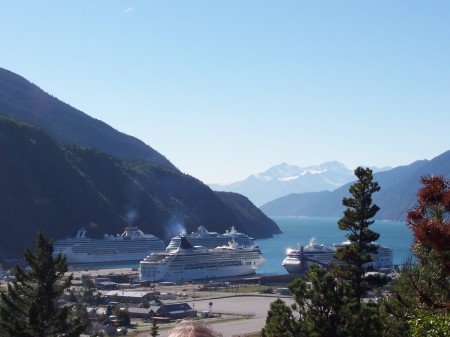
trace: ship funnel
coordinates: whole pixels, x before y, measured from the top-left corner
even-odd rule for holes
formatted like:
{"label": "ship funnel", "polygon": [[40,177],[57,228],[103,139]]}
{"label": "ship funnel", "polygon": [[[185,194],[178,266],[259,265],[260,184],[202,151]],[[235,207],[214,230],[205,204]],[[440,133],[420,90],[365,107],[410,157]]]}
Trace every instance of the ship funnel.
{"label": "ship funnel", "polygon": [[179,248],[184,249],[190,249],[194,248],[185,236],[181,236],[180,244]]}

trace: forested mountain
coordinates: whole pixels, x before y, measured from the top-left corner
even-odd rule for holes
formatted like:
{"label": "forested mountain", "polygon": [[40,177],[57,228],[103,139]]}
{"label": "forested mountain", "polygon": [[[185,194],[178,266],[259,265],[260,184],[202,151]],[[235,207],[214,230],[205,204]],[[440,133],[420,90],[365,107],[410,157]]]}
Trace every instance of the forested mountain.
{"label": "forested mountain", "polygon": [[[450,179],[450,150],[431,160],[424,160],[418,161],[406,166],[401,166],[387,171],[374,174],[374,181],[378,182],[381,188],[379,192],[375,193],[373,197],[374,202],[380,207],[380,211],[376,214],[376,219],[389,220],[405,220],[407,210],[416,204],[416,193],[421,186],[419,180],[421,176],[432,175],[444,176],[445,178]],[[270,216],[280,215],[299,216],[310,216],[341,217],[344,209],[342,205],[342,199],[349,196],[348,190],[352,182],[345,185],[331,192],[325,191],[324,192],[292,194],[269,202],[262,206],[261,209],[264,213]]]}
{"label": "forested mountain", "polygon": [[255,207],[251,201],[246,197],[242,195],[237,193],[227,192],[216,192],[215,193],[231,210],[238,220],[238,223],[242,224],[243,227],[251,227],[253,223],[258,223],[265,224],[270,233],[277,234],[281,232],[275,222],[271,223],[266,221],[266,216],[259,208]]}
{"label": "forested mountain", "polygon": [[[74,235],[80,227],[86,227],[90,237],[101,237],[106,233],[112,234],[121,233],[124,227],[130,223],[136,225],[146,233],[151,233],[165,240],[178,233],[182,227],[189,232],[196,230],[199,225],[205,225],[208,229],[222,232],[234,225],[237,229],[257,238],[268,237],[279,232],[278,226],[250,203],[245,205],[246,211],[239,207],[233,210],[233,202],[224,203],[222,199],[227,197],[221,194],[220,198],[207,186],[200,181],[171,167],[156,165],[145,161],[121,159],[97,150],[59,144],[40,128],[6,118],[0,117],[0,201],[1,226],[0,247],[0,260],[20,257],[25,247],[32,247],[37,229],[41,227],[50,238],[61,238]],[[259,212],[259,217],[244,212]]]}
{"label": "forested mountain", "polygon": [[224,231],[233,225],[238,229],[257,238],[269,237],[279,231],[277,225],[250,203],[245,205],[254,212],[244,212],[240,206],[238,195],[232,194],[226,198],[227,204],[199,180],[182,173],[162,155],[138,139],[124,134],[57,99],[22,77],[0,67],[0,115],[7,117],[0,120],[0,175],[3,190],[0,196],[0,209],[3,219],[1,227],[5,234],[0,240],[0,258],[22,252],[24,246],[33,244],[36,229],[43,226],[54,239],[74,234],[80,226],[88,227],[88,235],[98,237],[106,233],[113,234],[122,232],[124,226],[130,222],[136,224],[146,232],[157,235],[166,240],[183,228],[193,232],[201,224],[214,231]]}
{"label": "forested mountain", "polygon": [[173,164],[162,155],[138,139],[120,132],[101,121],[93,118],[48,94],[38,87],[22,77],[5,69],[0,68],[0,114],[16,120],[25,122],[42,127],[52,137],[59,142],[65,144],[74,144],[82,146],[95,148],[120,158],[137,159],[148,161],[152,163],[173,168]]}

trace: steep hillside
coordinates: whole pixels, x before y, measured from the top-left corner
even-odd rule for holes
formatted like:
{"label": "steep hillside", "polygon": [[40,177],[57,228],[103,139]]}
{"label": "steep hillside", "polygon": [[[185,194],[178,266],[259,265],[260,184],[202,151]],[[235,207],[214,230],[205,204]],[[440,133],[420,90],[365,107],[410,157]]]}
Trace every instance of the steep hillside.
{"label": "steep hillside", "polygon": [[[0,117],[0,183],[2,187],[0,198],[1,229],[4,234],[0,238],[0,259],[20,257],[24,248],[32,246],[37,228],[43,228],[46,234],[53,238],[62,238],[73,234],[82,226],[87,227],[90,237],[101,237],[104,233],[119,234],[128,223],[136,224],[145,232],[154,234],[166,240],[179,232],[180,227],[184,227],[188,232],[193,231],[201,224],[212,230],[223,232],[233,225],[239,230],[259,238],[279,232],[277,225],[247,221],[245,216],[236,214],[208,187],[198,180],[172,168],[159,166],[143,161],[120,159],[96,150],[60,145],[39,128]],[[250,204],[246,205],[250,210],[257,207]]]}
{"label": "steep hillside", "polygon": [[[378,182],[381,188],[379,192],[375,193],[373,200],[381,208],[375,218],[385,220],[395,220],[404,221],[408,209],[416,204],[416,194],[420,186],[419,180],[421,176],[430,175],[441,175],[450,180],[450,151],[448,151],[429,161],[427,160],[417,161],[409,165],[395,168],[391,170],[374,174],[374,180]],[[307,216],[341,217],[344,209],[342,205],[342,198],[349,195],[348,189],[352,183],[349,183],[332,192],[306,193],[294,194],[268,202],[260,208],[264,213],[270,216],[280,215]]]}
{"label": "steep hillside", "polygon": [[330,191],[321,191],[323,192],[293,193],[288,195],[274,200],[263,205],[260,209],[266,214],[273,216],[324,216],[323,214],[317,215],[316,214],[322,213],[314,207],[319,203],[332,193]]}
{"label": "steep hillside", "polygon": [[172,168],[175,167],[165,157],[141,141],[118,131],[101,121],[95,119],[48,94],[22,77],[5,69],[0,68],[0,114],[16,120],[33,124],[41,127],[55,139],[59,142],[65,144],[75,144],[81,146],[92,147],[121,158],[141,159],[156,164]]}
{"label": "steep hillside", "polygon": [[247,229],[246,233],[254,237],[261,237],[262,234],[269,229],[270,233],[275,234],[282,233],[275,222],[267,217],[262,211],[255,207],[248,198],[240,194],[229,192],[215,192],[218,197],[230,208],[240,224]]}

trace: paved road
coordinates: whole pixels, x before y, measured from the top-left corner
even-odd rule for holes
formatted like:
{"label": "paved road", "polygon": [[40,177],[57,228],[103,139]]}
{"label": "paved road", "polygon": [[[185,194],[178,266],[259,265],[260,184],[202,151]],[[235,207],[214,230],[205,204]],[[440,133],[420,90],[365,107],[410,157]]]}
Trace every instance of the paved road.
{"label": "paved road", "polygon": [[[246,333],[251,333],[259,331],[264,327],[266,318],[271,302],[275,301],[277,297],[259,296],[237,296],[224,298],[199,300],[187,302],[192,306],[200,313],[200,312],[209,310],[209,303],[212,302],[212,313],[222,313],[222,318],[218,319],[207,319],[213,329],[223,334],[224,337],[239,336],[245,336]],[[161,328],[159,337],[167,337],[170,330]],[[138,333],[137,337],[148,337],[150,333],[146,332]],[[293,298],[282,298],[288,304],[293,304]]]}

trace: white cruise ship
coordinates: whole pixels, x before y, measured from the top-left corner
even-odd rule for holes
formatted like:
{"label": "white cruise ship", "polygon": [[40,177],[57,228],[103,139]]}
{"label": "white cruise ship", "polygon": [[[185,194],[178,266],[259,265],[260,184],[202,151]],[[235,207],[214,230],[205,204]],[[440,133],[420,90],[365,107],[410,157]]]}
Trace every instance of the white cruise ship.
{"label": "white cruise ship", "polygon": [[325,246],[322,244],[317,244],[316,237],[312,237],[309,242],[306,246],[301,246],[296,249],[288,249],[286,255],[285,259],[283,260],[282,265],[289,273],[299,273],[305,270],[312,264],[318,264],[325,267],[331,263],[336,261],[333,256],[336,253],[335,249]]}
{"label": "white cruise ship", "polygon": [[[372,261],[365,264],[364,266],[367,268],[372,268],[376,270],[387,269],[393,269],[393,252],[391,248],[384,246],[374,242],[371,244],[378,246],[378,250],[376,254],[371,254],[372,258]],[[349,240],[344,242],[333,245],[337,249],[349,244],[350,244]]]}
{"label": "white cruise ship", "polygon": [[54,255],[61,253],[66,255],[68,265],[69,264],[100,263],[111,262],[140,261],[146,256],[154,252],[165,251],[165,245],[163,241],[151,234],[145,234],[136,227],[128,226],[121,235],[117,234],[116,236],[105,234],[103,239],[93,239],[86,237],[86,229],[80,229],[75,238],[68,238],[54,241]]}
{"label": "white cruise ship", "polygon": [[226,277],[241,276],[246,275],[255,274],[257,270],[265,261],[261,255],[260,249],[256,246],[245,247],[239,245],[235,242],[231,242],[227,245],[217,247],[212,249],[199,246],[192,246],[185,236],[181,236],[179,247],[160,253],[154,253],[148,256],[140,262],[140,279],[151,281],[164,281],[175,282]]}
{"label": "white cruise ship", "polygon": [[193,246],[202,246],[208,248],[213,248],[217,247],[221,245],[227,245],[229,241],[234,241],[243,246],[252,246],[255,244],[253,238],[245,234],[239,232],[233,227],[229,230],[222,234],[215,232],[210,232],[203,226],[199,226],[196,232],[192,232],[191,234],[181,234],[176,236],[172,238],[167,248],[168,250],[172,250],[178,248],[180,244],[181,237],[184,235]]}
{"label": "white cruise ship", "polygon": [[[285,258],[282,263],[282,266],[290,273],[295,273],[295,274],[303,272],[312,264],[318,264],[326,268],[328,268],[331,263],[335,263],[339,262],[333,257],[337,249],[350,243],[348,241],[333,245],[333,248],[325,246],[322,244],[317,244],[314,236],[306,246],[301,246],[296,249],[288,249]],[[393,254],[392,249],[378,244],[379,243],[372,243],[378,246],[378,251],[376,254],[372,254],[372,261],[366,264],[364,266],[368,268],[372,267],[376,270],[385,269],[393,269]]]}

